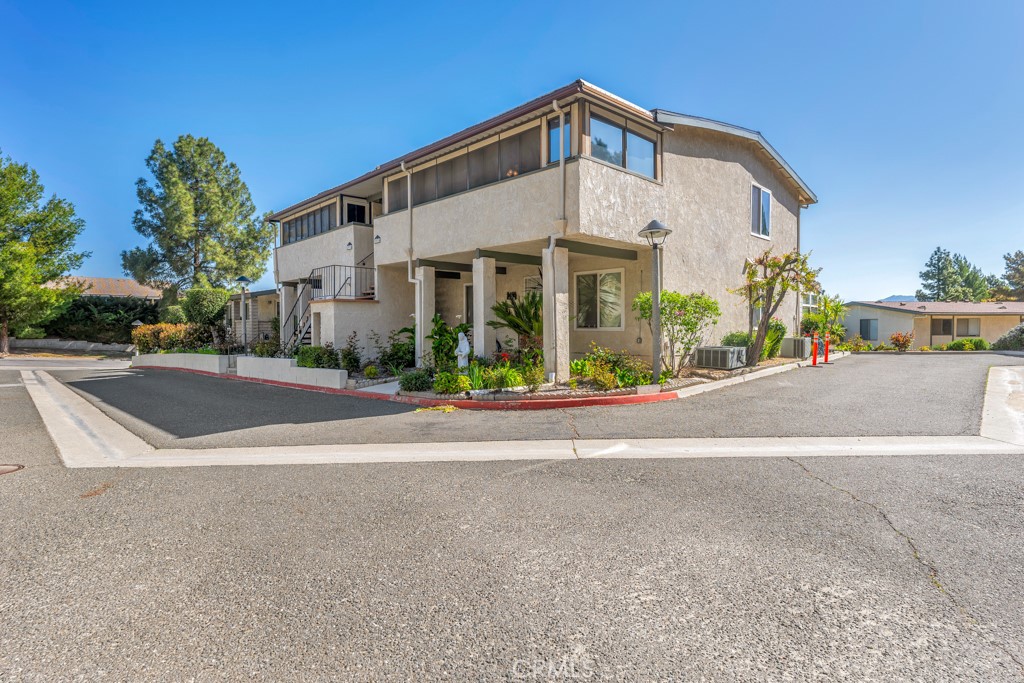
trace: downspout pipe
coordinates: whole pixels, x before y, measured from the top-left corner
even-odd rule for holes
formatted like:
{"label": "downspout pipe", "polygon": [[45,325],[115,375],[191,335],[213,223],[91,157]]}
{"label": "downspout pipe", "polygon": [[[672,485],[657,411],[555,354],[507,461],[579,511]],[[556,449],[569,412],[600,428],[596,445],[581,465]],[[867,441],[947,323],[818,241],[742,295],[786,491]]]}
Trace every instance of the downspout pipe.
{"label": "downspout pipe", "polygon": [[422,367],[422,356],[423,352],[421,338],[422,310],[423,312],[422,299],[423,283],[421,278],[416,277],[413,262],[414,258],[413,233],[414,226],[413,221],[412,173],[406,166],[404,160],[400,164],[401,171],[406,175],[407,181],[408,244],[407,251],[407,282],[414,284],[414,314],[413,312],[415,331],[414,338],[416,354],[415,362],[417,367]]}

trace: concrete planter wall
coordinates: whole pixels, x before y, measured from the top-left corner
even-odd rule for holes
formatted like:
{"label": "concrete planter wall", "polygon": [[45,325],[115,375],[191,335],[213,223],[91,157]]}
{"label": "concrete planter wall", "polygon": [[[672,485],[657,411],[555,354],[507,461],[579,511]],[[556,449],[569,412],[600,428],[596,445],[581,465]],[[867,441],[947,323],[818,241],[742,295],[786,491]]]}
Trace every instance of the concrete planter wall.
{"label": "concrete planter wall", "polygon": [[296,359],[280,358],[263,358],[248,356],[238,356],[237,361],[237,376],[280,382],[336,389],[343,389],[347,387],[348,375],[347,371],[338,369],[322,369],[298,367]]}
{"label": "concrete planter wall", "polygon": [[153,367],[182,369],[222,374],[227,373],[232,357],[224,355],[196,354],[186,353],[171,353],[167,354],[141,354],[132,358],[132,367]]}
{"label": "concrete planter wall", "polygon": [[22,339],[10,338],[11,348],[68,350],[78,350],[104,352],[130,352],[136,350],[133,344],[102,343],[74,340],[66,340],[49,338],[37,339]]}

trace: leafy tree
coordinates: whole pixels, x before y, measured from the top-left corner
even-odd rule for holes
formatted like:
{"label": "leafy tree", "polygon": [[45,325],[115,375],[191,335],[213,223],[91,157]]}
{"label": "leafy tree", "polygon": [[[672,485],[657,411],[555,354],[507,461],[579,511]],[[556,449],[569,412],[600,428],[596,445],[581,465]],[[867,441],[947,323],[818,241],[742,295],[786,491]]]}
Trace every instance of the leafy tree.
{"label": "leafy tree", "polygon": [[990,289],[987,277],[978,267],[972,264],[963,256],[956,253],[953,257],[953,262],[960,284],[961,292],[951,292],[951,294],[963,294],[953,300],[983,301],[990,296]]}
{"label": "leafy tree", "polygon": [[1006,299],[1024,301],[1024,251],[1019,250],[1013,253],[1004,254],[1005,272],[1000,284],[996,289],[1000,295]]}
{"label": "leafy tree", "polygon": [[180,308],[188,322],[207,327],[216,326],[223,321],[226,307],[230,298],[230,294],[227,290],[216,288],[196,287],[188,291]]}
{"label": "leafy tree", "polygon": [[845,318],[848,308],[841,298],[837,296],[832,296],[822,293],[818,298],[818,305],[819,311],[822,317],[823,329],[829,331],[834,342],[842,342],[845,336],[845,327],[841,324]]}
{"label": "leafy tree", "polygon": [[761,313],[757,331],[747,355],[747,366],[755,366],[760,359],[771,320],[775,315],[786,295],[789,291],[804,293],[818,293],[821,289],[817,279],[820,269],[812,269],[809,264],[809,254],[803,254],[795,250],[777,256],[770,249],[748,263],[745,272],[745,285],[732,291],[741,296],[752,306],[760,307]]}
{"label": "leafy tree", "polygon": [[45,189],[39,181],[38,173],[26,165],[13,162],[9,157],[0,157],[0,356],[9,354],[9,333],[11,329],[45,322],[80,292],[73,286],[58,287],[53,285],[81,264],[89,253],[73,251],[75,240],[84,228],[84,221],[77,217],[71,203],[54,195],[44,201]]}
{"label": "leafy tree", "polygon": [[178,138],[170,150],[158,139],[145,163],[156,183],[152,186],[142,177],[136,183],[138,200],[141,206],[135,213],[132,223],[138,233],[151,240],[148,246],[122,252],[122,266],[125,272],[141,282],[154,285],[194,286],[205,279],[212,285],[223,286],[243,274],[255,281],[264,273],[274,240],[274,228],[257,215],[247,186],[241,179],[238,166],[227,161],[223,152],[207,139],[185,135]]}
{"label": "leafy tree", "polygon": [[84,296],[75,299],[54,318],[45,325],[46,334],[58,336],[62,338],[105,343],[129,343],[133,324],[137,320],[145,324],[157,323],[158,317],[157,303],[138,297]]}
{"label": "leafy tree", "polygon": [[[663,290],[660,295],[660,324],[664,339],[668,342],[670,352],[665,366],[675,374],[680,366],[686,363],[695,349],[705,338],[710,330],[719,320],[721,313],[718,302],[703,292],[698,293],[682,294],[678,292]],[[632,304],[632,310],[636,311],[640,320],[646,320],[653,334],[651,323],[653,311],[653,301],[652,292],[641,292],[635,298]]]}

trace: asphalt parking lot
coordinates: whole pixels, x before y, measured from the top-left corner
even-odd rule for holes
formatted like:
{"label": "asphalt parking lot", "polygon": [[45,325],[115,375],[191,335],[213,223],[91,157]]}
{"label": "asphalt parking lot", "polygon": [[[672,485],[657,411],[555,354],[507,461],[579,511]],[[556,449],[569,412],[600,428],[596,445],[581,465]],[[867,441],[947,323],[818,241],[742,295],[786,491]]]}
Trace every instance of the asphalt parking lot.
{"label": "asphalt parking lot", "polygon": [[413,407],[390,402],[317,393],[171,371],[152,370],[54,371],[56,377],[157,448],[197,448],[354,443],[441,442],[575,438],[686,437],[975,435],[979,432],[983,394],[989,366],[1024,364],[1024,358],[982,354],[963,356],[915,354],[847,357],[827,367],[803,368],[682,400],[640,405],[497,413],[463,410],[452,413],[416,412]]}
{"label": "asphalt parking lot", "polygon": [[[0,370],[0,396],[0,461],[19,461],[25,469],[0,477],[0,680],[403,680],[678,680],[1024,681],[1024,466],[1017,456],[867,457],[569,461],[67,470],[60,461],[16,373]],[[973,384],[924,403],[914,427],[938,430],[944,424],[976,431],[985,358],[963,357],[945,368],[945,378]],[[460,413],[397,413],[403,420],[477,420],[536,419],[540,413]],[[868,425],[895,425],[882,415],[903,409],[907,387],[889,386],[887,397],[864,415]],[[795,371],[778,376],[783,389],[802,396],[822,375]],[[304,424],[311,428],[389,418],[368,415]],[[883,377],[898,373],[865,357],[864,372]],[[753,384],[720,391],[715,399],[731,405],[727,391],[752,391]],[[215,393],[193,416],[225,397]],[[94,379],[78,386],[100,387],[110,380]],[[244,420],[229,433],[248,435]],[[259,386],[227,381],[232,390]],[[682,410],[687,401],[660,404]]]}

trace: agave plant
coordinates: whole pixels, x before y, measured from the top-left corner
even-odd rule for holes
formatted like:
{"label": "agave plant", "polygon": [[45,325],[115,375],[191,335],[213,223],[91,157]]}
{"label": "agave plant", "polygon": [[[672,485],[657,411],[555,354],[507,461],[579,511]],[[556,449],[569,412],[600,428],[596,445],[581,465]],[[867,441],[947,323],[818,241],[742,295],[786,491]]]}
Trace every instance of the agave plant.
{"label": "agave plant", "polygon": [[488,325],[496,329],[508,329],[518,336],[523,346],[537,346],[543,338],[543,328],[542,295],[537,292],[526,292],[522,299],[506,300],[501,301],[492,306],[492,311],[498,320],[488,321]]}

